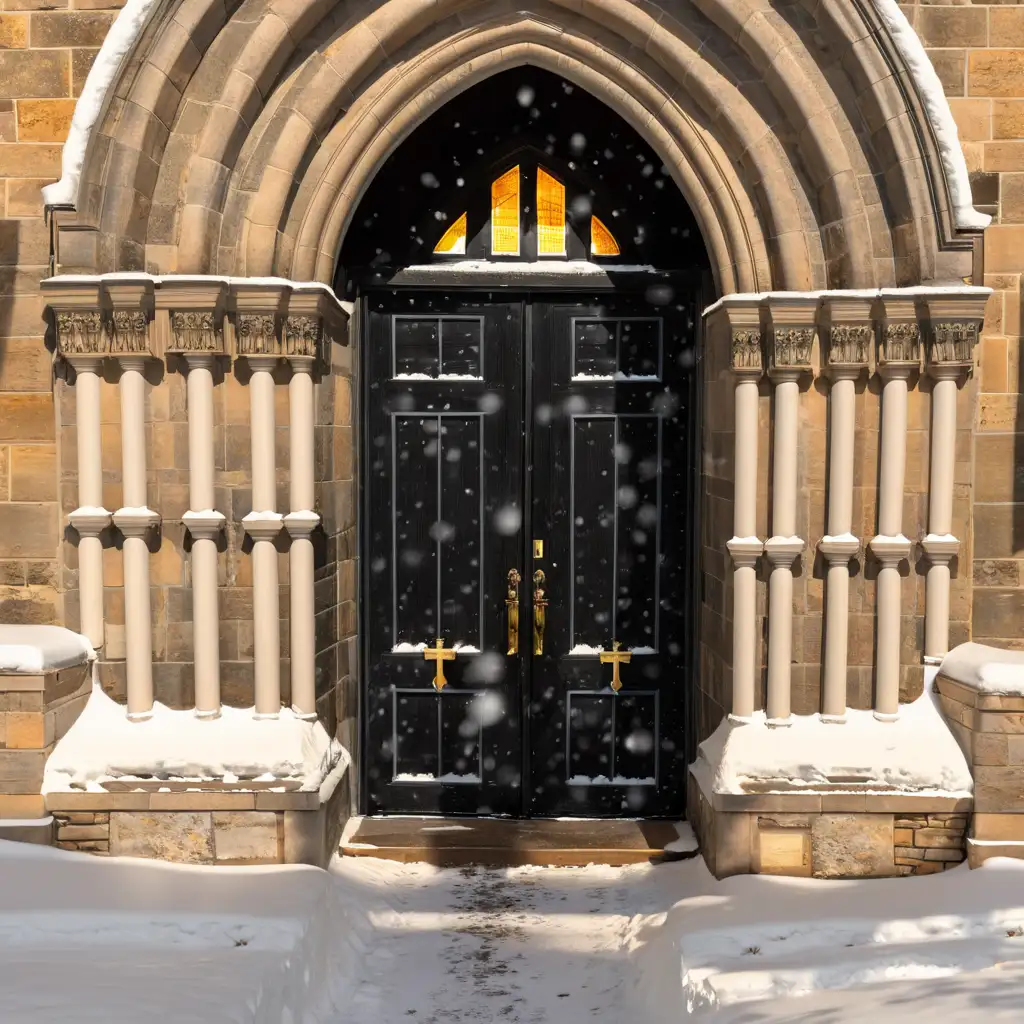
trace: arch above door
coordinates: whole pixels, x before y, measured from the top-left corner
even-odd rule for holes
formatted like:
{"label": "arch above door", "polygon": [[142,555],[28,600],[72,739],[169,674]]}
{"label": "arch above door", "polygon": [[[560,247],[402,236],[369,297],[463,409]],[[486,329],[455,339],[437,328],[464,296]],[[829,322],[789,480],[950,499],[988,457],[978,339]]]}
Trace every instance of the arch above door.
{"label": "arch above door", "polygon": [[985,226],[965,195],[965,169],[949,144],[949,109],[929,86],[927,72],[907,70],[913,35],[890,0],[839,0],[769,9],[753,0],[650,4],[531,0],[512,15],[497,1],[349,3],[343,16],[324,0],[268,6],[262,18],[250,19],[246,3],[226,15],[203,0],[156,8],[133,44],[128,20],[111,38],[126,54],[104,94],[83,105],[77,132],[80,185],[50,193],[69,208],[59,214],[57,263],[63,270],[264,274],[329,281],[354,208],[382,162],[412,129],[452,96],[504,68],[531,63],[552,70],[588,90],[632,122],[655,149],[697,214],[720,291],[886,286],[961,278],[970,272],[970,240],[959,233]]}

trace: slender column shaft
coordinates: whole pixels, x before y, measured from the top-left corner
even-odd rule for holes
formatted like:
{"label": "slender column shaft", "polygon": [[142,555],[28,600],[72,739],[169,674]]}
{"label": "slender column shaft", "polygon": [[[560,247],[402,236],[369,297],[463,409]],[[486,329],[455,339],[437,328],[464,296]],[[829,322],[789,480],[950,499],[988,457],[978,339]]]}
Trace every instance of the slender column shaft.
{"label": "slender column shaft", "polygon": [[209,353],[188,354],[187,396],[188,401],[190,510],[184,518],[192,537],[191,559],[193,623],[195,710],[198,717],[218,717],[221,709],[218,587],[217,540],[225,518],[213,508],[215,501],[213,447],[214,443],[213,380],[214,356]]}
{"label": "slender column shaft", "polygon": [[750,537],[756,535],[758,442],[758,409],[759,393],[757,380],[748,377],[739,379],[735,387],[734,532],[737,537]]}
{"label": "slender column shaft", "polygon": [[74,356],[70,359],[76,371],[75,397],[76,407],[78,486],[78,508],[69,517],[79,535],[78,555],[79,575],[80,628],[96,650],[102,648],[104,641],[103,572],[101,532],[110,524],[111,515],[103,508],[101,442],[101,382],[99,374],[101,359],[95,356]]}
{"label": "slender column shaft", "polygon": [[959,541],[952,534],[957,418],[957,378],[960,367],[938,364],[928,369],[935,378],[932,396],[931,447],[929,508],[929,531],[922,544],[929,560],[926,581],[925,657],[935,662],[949,652],[950,585],[951,581],[950,562],[959,550]]}
{"label": "slender column shaft", "polygon": [[760,370],[740,375],[735,386],[734,535],[728,546],[734,562],[733,587],[733,674],[732,715],[736,718],[748,718],[754,714],[756,686],[756,561],[764,547],[756,535],[758,438],[758,381]]}
{"label": "slender column shaft", "polygon": [[852,518],[855,413],[855,380],[851,377],[836,377],[831,385],[830,398],[831,402],[830,415],[831,419],[828,533],[833,536],[847,533],[851,530]]}
{"label": "slender column shaft", "polygon": [[957,383],[955,378],[946,377],[935,380],[932,396],[931,449],[929,511],[929,532],[938,535],[951,533],[953,504],[957,418]]}
{"label": "slender column shaft", "polygon": [[908,378],[911,368],[897,365],[883,368],[879,513],[879,535],[871,541],[871,547],[880,564],[877,580],[876,679],[875,716],[883,719],[891,719],[899,713],[901,595],[900,560],[909,557],[911,544],[902,533],[902,512],[905,480]]}
{"label": "slender column shaft", "polygon": [[125,629],[128,715],[142,719],[151,713],[153,704],[151,613],[149,555],[146,533],[160,518],[147,507],[145,432],[145,356],[122,356],[120,384],[121,412],[123,508],[116,513],[113,520],[124,535],[123,556],[125,604]]}
{"label": "slender column shaft", "polygon": [[259,717],[279,716],[281,704],[279,613],[279,575],[275,540],[280,532],[282,517],[276,513],[275,416],[273,369],[277,361],[276,357],[249,356],[252,372],[250,383],[250,414],[253,510],[243,521],[252,539],[254,624],[255,713]]}
{"label": "slender column shaft", "polygon": [[275,422],[275,386],[272,374],[273,367],[265,361],[254,361],[253,371],[250,382],[250,412],[252,479],[252,505],[254,511],[274,511],[276,507]]}
{"label": "slender column shaft", "polygon": [[774,423],[773,520],[773,535],[764,547],[773,566],[769,582],[769,637],[766,718],[777,723],[789,722],[791,713],[791,678],[793,611],[793,563],[803,548],[803,541],[795,536],[796,524],[799,388],[797,372],[776,372]]}
{"label": "slender column shaft", "polygon": [[773,472],[773,534],[777,536],[794,536],[796,529],[797,465],[799,386],[796,379],[780,379],[775,387],[775,416],[774,431],[775,453]]}
{"label": "slender column shaft", "polygon": [[314,384],[312,376],[313,357],[292,357],[291,362],[293,373],[289,385],[290,447],[290,514],[284,519],[291,538],[289,554],[290,588],[290,654],[292,707],[297,714],[310,717],[316,714],[315,666],[314,552],[311,533],[320,520],[312,511],[315,502],[314,483]]}
{"label": "slender column shaft", "polygon": [[859,542],[851,535],[852,515],[855,412],[855,371],[836,370],[832,371],[833,379],[830,395],[830,453],[828,535],[820,542],[820,549],[827,559],[825,641],[822,715],[825,720],[841,720],[846,715],[848,652],[848,628],[850,569],[849,560],[859,547]]}
{"label": "slender column shaft", "polygon": [[890,376],[885,381],[882,394],[881,441],[881,466],[879,504],[879,533],[886,536],[896,536],[902,534],[902,512],[903,508],[906,458],[907,410],[908,385],[906,376]]}
{"label": "slender column shaft", "polygon": [[213,356],[205,354],[201,356],[189,356],[187,382],[189,449],[189,469],[190,505],[193,512],[215,507],[213,450],[214,430],[213,375]]}
{"label": "slender column shaft", "polygon": [[121,359],[120,393],[122,440],[122,482],[124,507],[146,507],[146,492],[145,399],[144,361]]}

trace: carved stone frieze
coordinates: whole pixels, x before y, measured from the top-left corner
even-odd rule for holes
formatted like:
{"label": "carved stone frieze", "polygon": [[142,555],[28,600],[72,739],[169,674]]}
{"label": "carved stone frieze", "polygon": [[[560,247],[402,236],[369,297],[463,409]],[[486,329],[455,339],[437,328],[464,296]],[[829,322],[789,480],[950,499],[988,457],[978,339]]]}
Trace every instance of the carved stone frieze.
{"label": "carved stone frieze", "polygon": [[828,364],[833,365],[864,365],[868,364],[872,334],[871,324],[840,324],[831,326],[829,337]]}
{"label": "carved stone frieze", "polygon": [[324,334],[322,321],[319,317],[307,315],[291,315],[286,318],[284,330],[285,354],[291,356],[307,356],[317,358],[322,357],[323,338]]}
{"label": "carved stone frieze", "polygon": [[237,317],[237,346],[239,355],[276,355],[280,354],[277,338],[277,320],[274,314],[248,313],[239,313]]}
{"label": "carved stone frieze", "polygon": [[962,320],[933,323],[929,349],[929,362],[939,364],[971,365],[973,359],[973,350],[980,338],[980,323],[976,320]]}
{"label": "carved stone frieze", "polygon": [[144,353],[149,351],[148,327],[149,319],[143,310],[121,310],[113,310],[111,318],[112,330],[111,352],[116,353]]}
{"label": "carved stone frieze", "polygon": [[885,325],[882,343],[882,361],[886,363],[915,363],[919,361],[920,355],[921,332],[917,322],[892,322]]}
{"label": "carved stone frieze", "polygon": [[171,323],[171,340],[170,349],[174,351],[191,352],[222,352],[223,344],[220,319],[211,311],[172,311],[170,319]]}
{"label": "carved stone frieze", "polygon": [[762,357],[761,333],[760,329],[745,329],[733,329],[732,334],[731,357],[731,366],[734,370],[745,369],[761,369],[763,364]]}
{"label": "carved stone frieze", "polygon": [[776,327],[772,329],[769,350],[769,363],[772,368],[788,368],[809,369],[811,352],[815,331],[814,327]]}
{"label": "carved stone frieze", "polygon": [[58,347],[62,354],[102,354],[108,352],[110,347],[108,326],[99,310],[76,310],[72,311],[56,311],[55,316]]}

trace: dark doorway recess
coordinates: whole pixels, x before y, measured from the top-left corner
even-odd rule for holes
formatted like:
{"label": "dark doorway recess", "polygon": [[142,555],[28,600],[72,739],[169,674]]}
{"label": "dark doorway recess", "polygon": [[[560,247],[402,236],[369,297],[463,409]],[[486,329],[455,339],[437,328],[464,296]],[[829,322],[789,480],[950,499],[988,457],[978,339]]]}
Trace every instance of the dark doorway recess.
{"label": "dark doorway recess", "polygon": [[[524,67],[491,78],[448,103],[401,146],[369,188],[344,246],[338,285],[356,300],[361,349],[361,626],[363,808],[367,813],[658,818],[682,816],[692,743],[696,661],[698,444],[701,304],[709,300],[705,254],[691,211],[651,151],[631,127],[584,91],[542,71]],[[564,254],[543,261],[540,235],[561,237],[534,205],[545,174],[565,206]],[[516,252],[498,253],[498,188],[515,171]],[[614,238],[614,256],[597,254],[595,216]],[[443,236],[460,231],[460,214],[467,214],[458,252],[434,252]]]}

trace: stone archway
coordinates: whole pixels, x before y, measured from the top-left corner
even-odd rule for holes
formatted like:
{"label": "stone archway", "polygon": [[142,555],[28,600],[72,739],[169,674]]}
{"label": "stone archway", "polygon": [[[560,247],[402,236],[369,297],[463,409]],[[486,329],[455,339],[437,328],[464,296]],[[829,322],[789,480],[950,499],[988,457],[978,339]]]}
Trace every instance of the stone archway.
{"label": "stone archway", "polygon": [[[970,518],[953,488],[955,430],[931,431],[928,457],[906,464],[908,404],[922,452],[927,412],[946,425],[970,369],[986,291],[962,287],[973,273],[973,238],[986,221],[971,208],[963,157],[949,142],[949,111],[933,89],[892,0],[670,0],[642,5],[624,0],[354,0],[341,6],[321,0],[249,0],[230,10],[207,0],[183,0],[125,27],[120,68],[82,105],[75,173],[50,189],[58,273],[46,286],[61,356],[120,363],[122,403],[142,430],[142,354],[166,372],[214,353],[232,368],[219,399],[235,447],[226,440],[222,483],[231,502],[228,557],[239,602],[259,605],[251,652],[236,635],[238,696],[256,675],[257,705],[273,707],[281,688],[259,682],[280,659],[266,642],[275,615],[273,574],[253,572],[247,542],[268,566],[281,529],[274,510],[274,373],[291,363],[290,427],[302,426],[303,495],[311,494],[315,430],[331,431],[331,460],[314,482],[322,505],[292,496],[293,553],[303,575],[291,620],[316,605],[309,536],[324,521],[338,600],[325,611],[324,650],[306,651],[338,691],[327,700],[305,679],[317,711],[331,723],[354,714],[356,484],[352,460],[352,359],[323,340],[345,320],[329,287],[348,223],[375,172],[410,132],[450,97],[502,69],[534,63],[584,87],[631,122],[660,157],[697,215],[722,300],[707,312],[700,733],[709,734],[728,709],[746,719],[763,703],[781,724],[830,700],[888,715],[921,686],[921,654],[935,657],[950,640],[950,587],[970,588],[969,571],[951,583],[950,565]],[[193,499],[185,514],[178,461],[154,465],[170,563],[176,572],[185,561],[185,525],[193,538],[224,528]],[[899,643],[925,617],[915,589],[910,609],[901,608],[901,578],[915,572],[928,577],[928,649]],[[826,450],[876,452],[882,403],[889,422],[880,457],[825,480]],[[855,630],[842,615],[826,624],[821,602],[825,575],[855,594]],[[136,542],[125,549],[125,582],[145,592],[144,553]],[[123,515],[114,524],[138,542],[151,522]],[[770,595],[767,647],[758,632],[758,589]],[[879,582],[850,565],[870,543]],[[893,512],[904,489],[917,498],[907,522]],[[908,567],[912,536],[922,536],[922,568]],[[98,414],[95,380],[86,412],[91,425]],[[259,462],[262,504],[249,492]],[[831,510],[838,496],[849,511],[832,523]]]}
{"label": "stone archway", "polygon": [[74,216],[63,215],[58,265],[67,270],[227,273],[330,281],[348,216],[375,170],[407,133],[449,96],[504,67],[536,62],[580,83],[636,124],[657,151],[699,216],[720,291],[889,286],[960,279],[970,272],[969,243],[956,235],[957,225],[980,227],[964,197],[966,170],[937,138],[949,116],[909,69],[889,0],[773,5],[752,0],[736,5],[714,0],[640,8],[626,1],[535,0],[511,10],[502,2],[350,2],[339,9],[320,0],[267,5],[256,18],[244,3],[227,16],[217,5],[193,0],[154,13],[108,93],[83,106],[81,122],[106,105],[91,134],[77,131],[81,182],[64,181],[50,195],[76,205]]}

